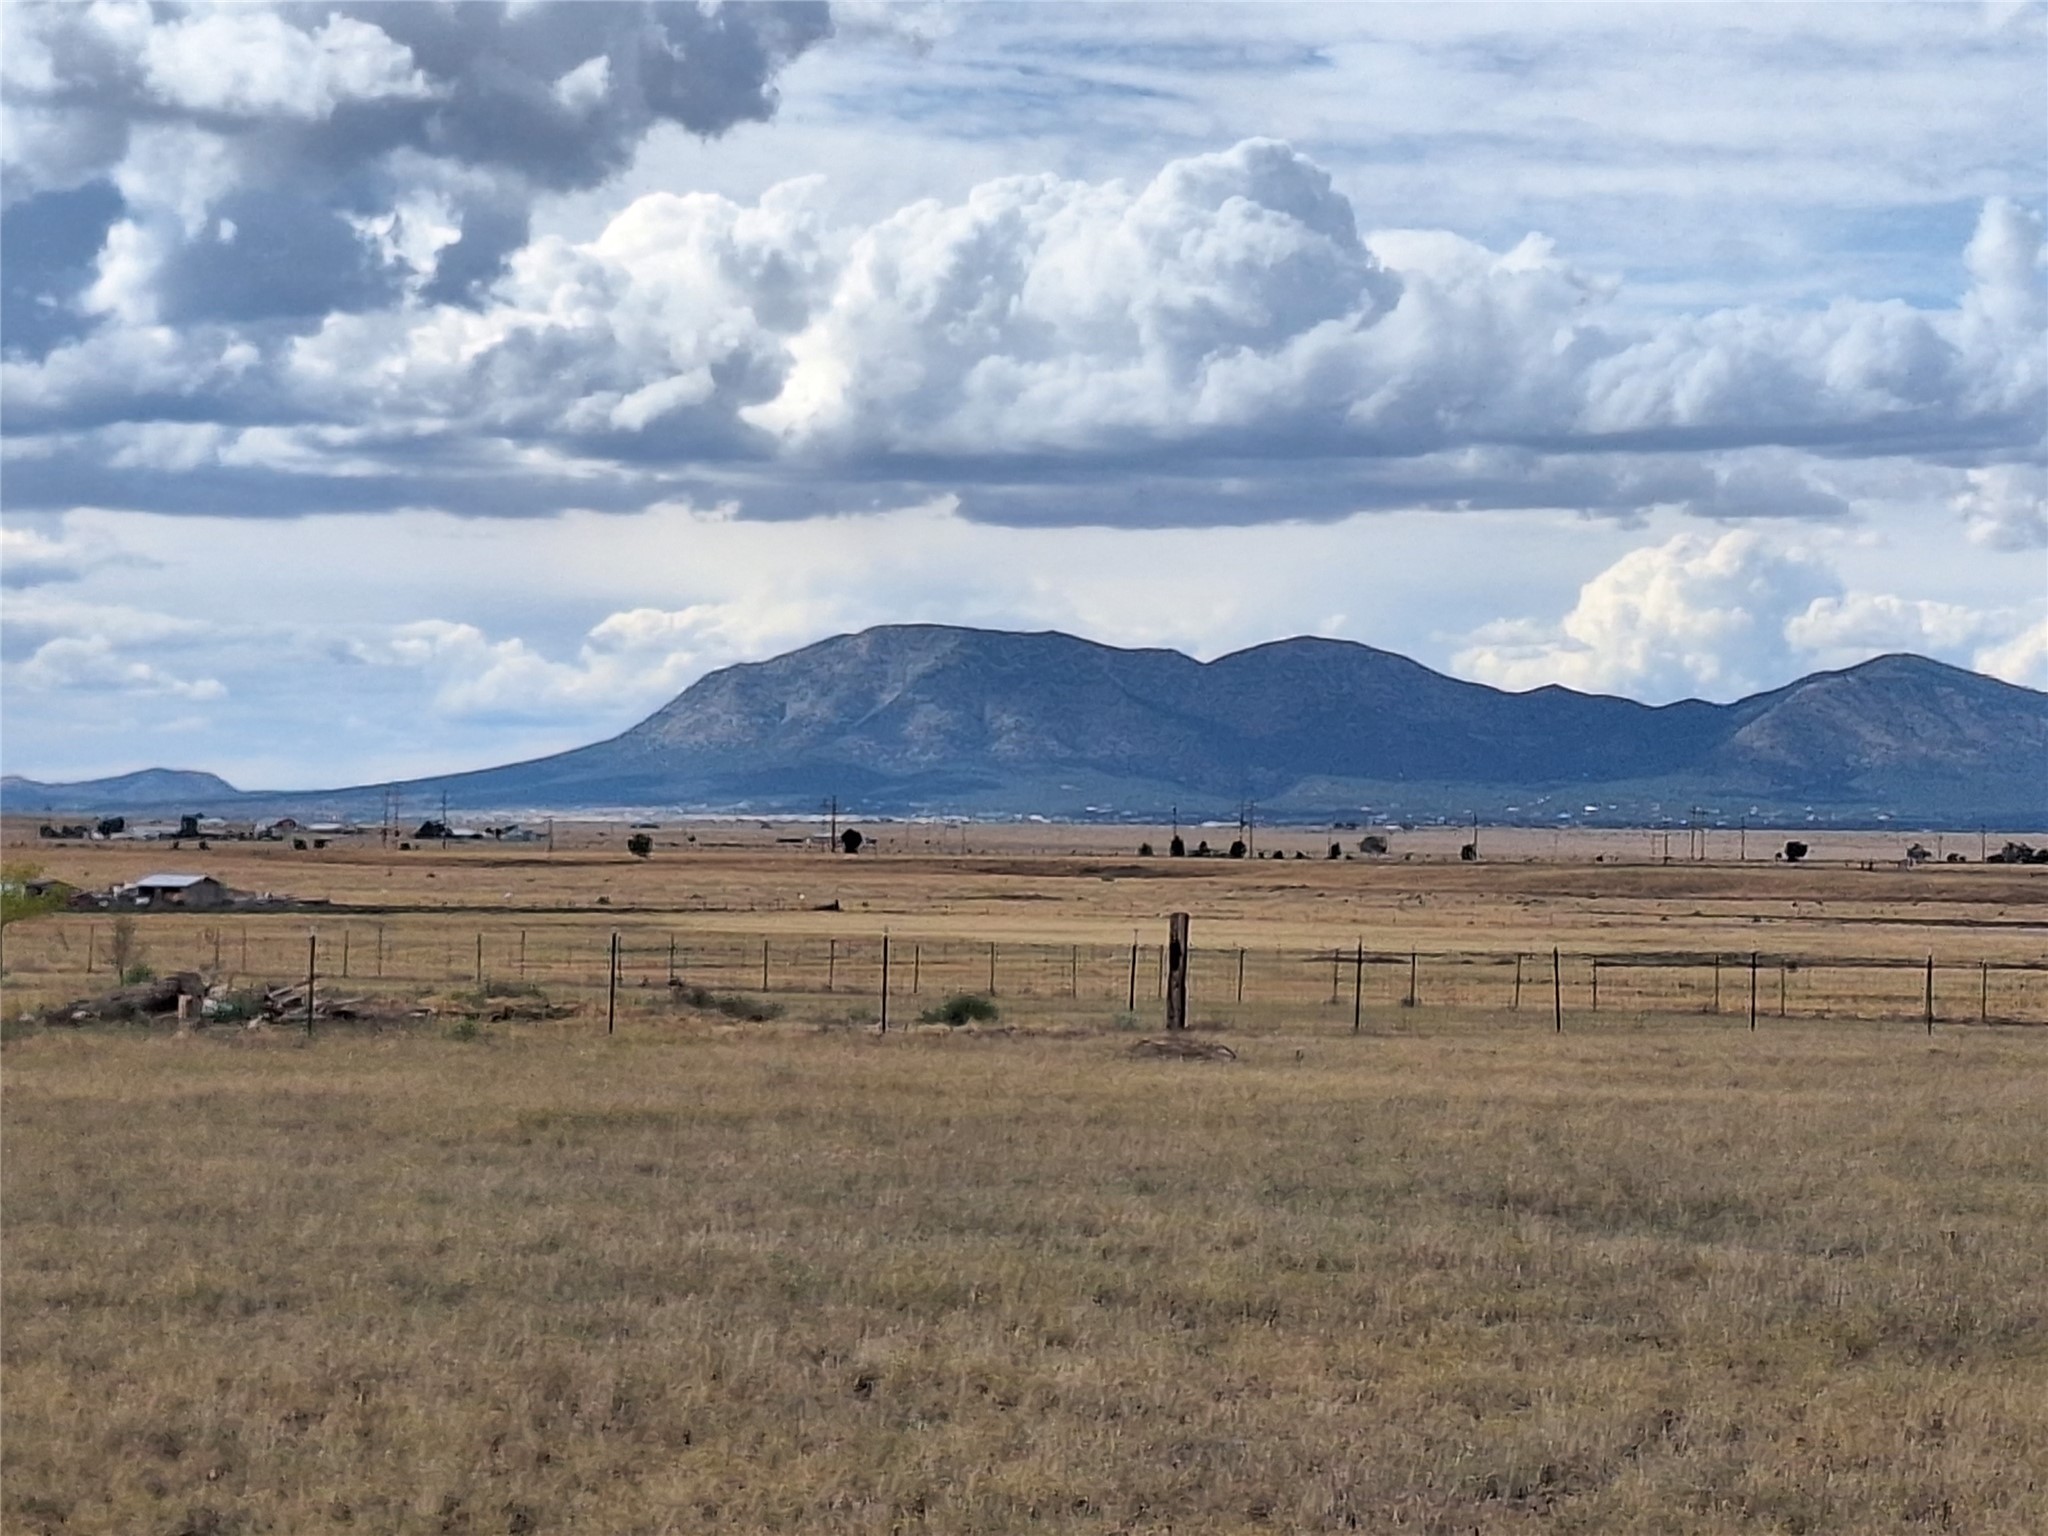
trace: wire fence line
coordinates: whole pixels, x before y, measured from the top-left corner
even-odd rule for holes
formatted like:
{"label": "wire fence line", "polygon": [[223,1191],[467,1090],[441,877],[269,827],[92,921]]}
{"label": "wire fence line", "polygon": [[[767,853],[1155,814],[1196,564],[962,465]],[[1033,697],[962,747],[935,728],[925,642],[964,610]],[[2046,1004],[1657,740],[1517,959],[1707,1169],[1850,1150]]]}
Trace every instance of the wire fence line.
{"label": "wire fence line", "polygon": [[[1165,946],[1154,943],[1061,943],[908,936],[675,931],[600,923],[475,927],[354,921],[321,923],[310,935],[302,924],[190,917],[166,927],[138,923],[141,958],[158,972],[193,970],[228,979],[303,978],[310,962],[326,986],[457,987],[512,982],[573,994],[605,991],[613,975],[615,934],[618,985],[631,990],[675,983],[723,992],[878,1003],[885,980],[896,1007],[966,993],[1082,1015],[1150,1011],[1165,997]],[[1768,951],[1406,950],[1369,949],[1356,940],[1313,949],[1195,945],[1190,956],[1191,1007],[1196,1021],[1232,1022],[1260,1009],[1350,1020],[1388,1008],[1546,1014],[1683,1015],[2048,1024],[2048,960],[1794,954]],[[7,933],[6,966],[17,980],[105,987],[114,983],[111,923],[18,925]]]}

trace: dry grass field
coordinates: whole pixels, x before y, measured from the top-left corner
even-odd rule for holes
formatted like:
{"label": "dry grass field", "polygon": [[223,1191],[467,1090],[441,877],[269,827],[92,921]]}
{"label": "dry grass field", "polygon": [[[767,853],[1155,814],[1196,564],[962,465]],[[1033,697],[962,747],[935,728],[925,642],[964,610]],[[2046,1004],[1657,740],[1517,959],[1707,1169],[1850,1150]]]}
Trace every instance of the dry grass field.
{"label": "dry grass field", "polygon": [[[1,1046],[0,1529],[72,1533],[903,1531],[2034,1532],[2048,1529],[2048,1030],[1853,1021],[1824,993],[1752,1035],[1737,1018],[1609,1007],[1554,1035],[1546,1014],[1372,999],[1362,1034],[1314,988],[1297,1003],[1225,1007],[1198,977],[1196,1007],[1240,1053],[1228,1064],[1136,1059],[1119,999],[1006,994],[997,1026],[873,1030],[858,968],[830,995],[805,982],[763,1023],[675,1005],[651,968],[660,937],[922,935],[929,944],[1118,945],[1177,906],[1195,912],[1198,944],[1410,948],[1720,949],[2007,962],[2044,958],[2046,871],[1513,862],[1180,864],[1036,847],[837,860],[776,844],[666,849],[644,864],[592,841],[556,852],[221,849],[230,883],[350,903],[326,915],[144,918],[145,955],[170,964],[254,928],[255,971],[351,929],[355,987],[443,1008],[401,1028],[26,1029]],[[585,966],[534,967],[534,982],[577,1010],[551,1023],[471,1023],[461,1004],[473,933],[549,935],[578,955],[616,925],[643,943],[612,1037]],[[83,913],[9,926],[6,1012],[85,991]],[[68,879],[199,863],[155,849],[23,849]],[[373,928],[396,961],[381,982],[360,970]]]}

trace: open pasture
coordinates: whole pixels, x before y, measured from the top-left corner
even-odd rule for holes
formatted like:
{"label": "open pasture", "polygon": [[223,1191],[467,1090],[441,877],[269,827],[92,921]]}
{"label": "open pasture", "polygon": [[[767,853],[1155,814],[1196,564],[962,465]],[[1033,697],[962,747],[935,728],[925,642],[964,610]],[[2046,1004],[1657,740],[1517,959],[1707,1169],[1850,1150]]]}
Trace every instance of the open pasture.
{"label": "open pasture", "polygon": [[1254,1531],[2038,1531],[2048,1519],[2048,1286],[2038,1256],[2048,1205],[2048,1082],[2034,1035],[1973,1031],[1929,1042],[1890,1030],[1803,1024],[1758,1037],[1695,1026],[1584,1037],[1447,1025],[1423,1037],[1257,1037],[1229,1066],[1130,1060],[1119,1037],[657,1026],[636,1019],[609,1041],[563,1025],[481,1035],[34,1035],[7,1047],[6,1528],[24,1531]]}
{"label": "open pasture", "polygon": [[[1975,1027],[1981,975],[2001,965],[1999,1015],[2042,1022],[2045,869],[1504,862],[1142,861],[1101,851],[830,856],[772,843],[627,856],[607,849],[221,849],[230,884],[333,899],[336,909],[265,916],[148,914],[135,925],[148,962],[289,981],[317,931],[326,986],[442,1009],[405,1027],[26,1030],[4,1045],[2,1527],[11,1532],[1263,1531],[2032,1532],[2048,1527],[2047,1029]],[[1129,956],[1175,907],[1195,913],[1194,1017],[1240,1053],[1230,1064],[1133,1059]],[[8,927],[7,1014],[103,986],[106,915],[67,914]],[[1745,974],[1730,969],[1722,1013],[1705,1012],[1705,972],[1636,971],[1631,955],[1761,952],[1807,958],[1749,1033]],[[914,1023],[946,991],[977,990],[993,943],[1002,1021],[958,1030]],[[175,863],[160,850],[28,848],[61,877]],[[478,975],[574,1005],[547,1023],[491,1022]],[[675,998],[665,983],[671,940],[689,981],[776,1006],[751,1023]],[[1914,960],[1942,956],[1941,1029],[1922,1032]],[[615,1034],[605,1035],[604,958],[614,929],[627,950]],[[892,1032],[875,1033],[880,931],[893,942]],[[1550,1030],[1550,947],[1566,950],[1567,1032]],[[1372,949],[1357,1036],[1343,945]],[[1531,956],[1522,1011],[1497,959]],[[1870,984],[1893,989],[1882,1024],[1858,1018]],[[1585,957],[1606,956],[1595,1014]],[[1404,1007],[1411,950],[1426,992]],[[1811,962],[1893,959],[1878,971]]]}

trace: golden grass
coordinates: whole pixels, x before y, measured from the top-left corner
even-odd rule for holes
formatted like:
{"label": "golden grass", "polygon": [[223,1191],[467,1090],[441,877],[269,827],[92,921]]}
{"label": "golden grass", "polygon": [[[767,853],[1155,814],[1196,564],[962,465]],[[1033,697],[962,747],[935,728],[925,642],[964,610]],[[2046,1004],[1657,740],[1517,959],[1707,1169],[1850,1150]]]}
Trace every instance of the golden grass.
{"label": "golden grass", "polygon": [[5,1048],[4,1528],[24,1532],[1309,1531],[1851,1532],[2048,1530],[2048,1286],[2039,1255],[2048,1220],[2048,1038],[1792,1024],[1761,1034],[1698,1023],[1570,1035],[1450,1018],[1400,1037],[1251,1033],[1235,1066],[1129,1060],[1119,1034],[999,1037],[683,1023],[636,1000],[614,1040],[577,1024],[494,1029],[466,1044],[434,1034],[34,1034]]}

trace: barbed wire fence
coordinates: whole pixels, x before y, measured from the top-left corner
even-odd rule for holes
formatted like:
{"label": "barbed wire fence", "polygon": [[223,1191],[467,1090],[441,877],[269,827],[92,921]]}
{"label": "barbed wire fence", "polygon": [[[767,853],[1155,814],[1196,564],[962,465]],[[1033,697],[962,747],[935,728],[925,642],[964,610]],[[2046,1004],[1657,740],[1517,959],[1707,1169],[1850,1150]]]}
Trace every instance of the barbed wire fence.
{"label": "barbed wire fence", "polygon": [[[525,987],[580,1000],[605,994],[615,981],[627,996],[669,986],[750,995],[813,1008],[881,1011],[886,953],[888,1012],[901,1021],[950,996],[972,994],[1032,1016],[1062,1015],[1081,1021],[1151,1016],[1163,1006],[1165,955],[1160,943],[1067,943],[909,935],[672,931],[640,921],[476,925],[454,920],[304,919],[188,916],[139,922],[141,952],[155,971],[192,970],[231,982],[304,978],[310,957],[323,986],[371,990]],[[2048,1024],[2048,960],[1731,951],[1594,951],[1562,948],[1389,951],[1354,940],[1315,948],[1195,945],[1190,958],[1191,1016],[1197,1026],[1244,1027],[1265,1019],[1346,1029],[1389,1014],[1464,1012],[1577,1025],[1640,1017],[1885,1020],[1993,1024]],[[70,920],[10,927],[5,962],[12,977],[40,989],[110,987],[111,922]]]}

